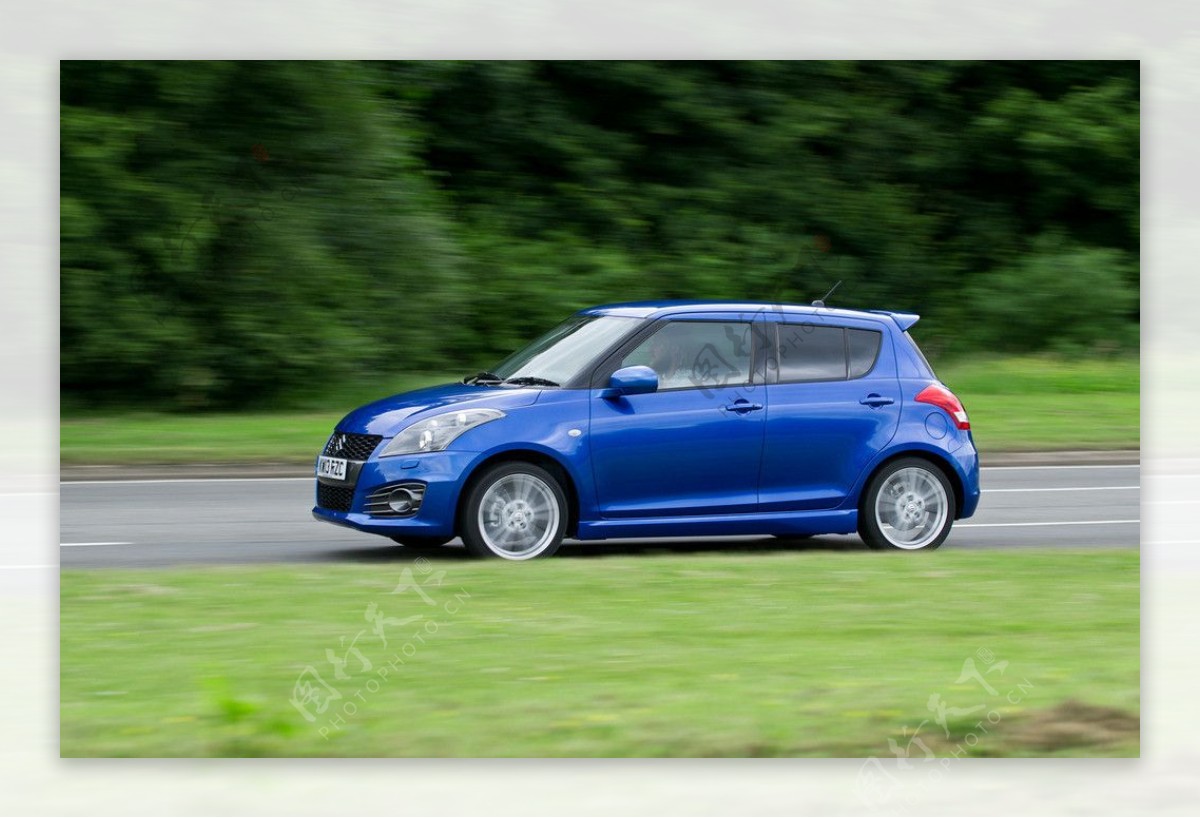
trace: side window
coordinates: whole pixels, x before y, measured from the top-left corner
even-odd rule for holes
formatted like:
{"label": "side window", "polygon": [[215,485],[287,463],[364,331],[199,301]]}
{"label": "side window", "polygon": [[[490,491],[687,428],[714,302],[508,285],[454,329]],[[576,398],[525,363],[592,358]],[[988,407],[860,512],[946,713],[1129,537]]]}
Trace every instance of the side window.
{"label": "side window", "polygon": [[812,324],[796,324],[785,323],[778,325],[779,339],[779,383],[831,380],[843,380],[847,378],[845,337],[843,328],[816,326]]}
{"label": "side window", "polygon": [[874,366],[881,344],[881,332],[872,330],[847,329],[847,347],[849,362],[849,379],[864,377]]}
{"label": "side window", "polygon": [[673,321],[662,327],[623,358],[618,367],[645,365],[655,370],[659,377],[659,389],[673,389],[748,384],[752,358],[752,336],[748,322]]}

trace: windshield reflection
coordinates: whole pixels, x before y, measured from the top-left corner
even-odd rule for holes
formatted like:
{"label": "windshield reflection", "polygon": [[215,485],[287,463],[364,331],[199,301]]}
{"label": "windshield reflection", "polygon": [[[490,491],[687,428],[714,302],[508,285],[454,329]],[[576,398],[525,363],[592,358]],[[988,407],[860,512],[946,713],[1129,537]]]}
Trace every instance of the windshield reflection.
{"label": "windshield reflection", "polygon": [[535,378],[565,384],[577,377],[591,365],[599,355],[627,334],[642,319],[627,317],[600,315],[575,315],[492,368],[491,372],[503,379]]}

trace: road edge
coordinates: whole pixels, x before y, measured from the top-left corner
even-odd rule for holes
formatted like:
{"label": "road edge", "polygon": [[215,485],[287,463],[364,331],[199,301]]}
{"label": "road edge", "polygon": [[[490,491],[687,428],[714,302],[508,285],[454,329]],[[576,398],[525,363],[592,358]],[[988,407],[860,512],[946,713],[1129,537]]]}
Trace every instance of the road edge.
{"label": "road edge", "polygon": [[[308,478],[313,476],[313,467],[309,465],[254,463],[199,463],[195,464],[131,465],[67,465],[60,468],[60,482],[77,482],[125,480],[217,479],[224,478],[262,479]],[[981,454],[981,462],[984,467],[1115,465],[1140,465],[1140,449],[1128,450],[1080,451],[1001,452]]]}

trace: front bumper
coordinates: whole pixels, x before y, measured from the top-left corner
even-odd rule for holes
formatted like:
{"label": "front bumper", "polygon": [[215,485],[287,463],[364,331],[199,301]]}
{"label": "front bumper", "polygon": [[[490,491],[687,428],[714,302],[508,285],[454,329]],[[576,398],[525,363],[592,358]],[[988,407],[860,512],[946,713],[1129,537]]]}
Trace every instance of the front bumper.
{"label": "front bumper", "polygon": [[[356,529],[361,531],[394,537],[406,535],[437,537],[454,535],[455,513],[463,481],[481,454],[473,452],[443,451],[423,454],[399,456],[367,460],[357,468],[350,511],[338,511],[316,505],[311,511],[315,519]],[[376,517],[365,513],[365,501],[368,495],[382,487],[397,483],[420,483],[427,487],[419,510],[410,517]],[[350,480],[340,484],[326,482],[331,485],[351,486]]]}

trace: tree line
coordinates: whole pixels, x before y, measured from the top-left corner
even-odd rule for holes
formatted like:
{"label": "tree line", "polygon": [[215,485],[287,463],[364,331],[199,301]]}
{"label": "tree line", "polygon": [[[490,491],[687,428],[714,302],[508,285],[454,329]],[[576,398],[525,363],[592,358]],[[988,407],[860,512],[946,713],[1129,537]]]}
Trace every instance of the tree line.
{"label": "tree line", "polygon": [[579,307],[649,297],[811,301],[842,281],[830,304],[921,312],[920,340],[936,356],[992,351],[1105,354],[1137,348],[1139,268],[1139,68],[1137,62],[955,62],[63,62],[61,70],[61,380],[64,397],[187,407],[270,405],[297,391],[374,373],[483,368]]}

